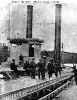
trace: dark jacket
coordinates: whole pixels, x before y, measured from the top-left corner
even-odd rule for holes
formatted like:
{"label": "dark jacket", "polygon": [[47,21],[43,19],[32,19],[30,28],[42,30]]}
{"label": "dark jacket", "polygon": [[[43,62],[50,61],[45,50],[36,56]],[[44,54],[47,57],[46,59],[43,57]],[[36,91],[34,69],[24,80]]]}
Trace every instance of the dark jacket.
{"label": "dark jacket", "polygon": [[26,62],[25,61],[23,69],[25,69],[25,70],[29,69],[29,64],[30,63]]}
{"label": "dark jacket", "polygon": [[53,63],[48,63],[48,67],[47,65],[48,71],[52,71],[53,73],[54,69]]}
{"label": "dark jacket", "polygon": [[43,63],[42,62],[38,62],[37,65],[37,67],[39,71],[43,70]]}
{"label": "dark jacket", "polygon": [[16,63],[11,63],[10,66],[11,70],[16,71],[17,71],[17,65],[14,64]]}
{"label": "dark jacket", "polygon": [[30,64],[30,69],[34,71],[36,70],[36,63],[33,61],[31,61]]}
{"label": "dark jacket", "polygon": [[77,70],[74,66],[73,71],[74,75],[77,79]]}

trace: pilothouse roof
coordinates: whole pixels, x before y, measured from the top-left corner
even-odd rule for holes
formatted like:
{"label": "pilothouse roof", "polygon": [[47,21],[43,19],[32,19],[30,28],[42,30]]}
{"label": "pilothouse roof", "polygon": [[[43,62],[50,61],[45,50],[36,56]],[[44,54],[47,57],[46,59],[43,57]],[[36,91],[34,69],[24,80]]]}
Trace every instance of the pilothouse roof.
{"label": "pilothouse roof", "polygon": [[44,42],[45,41],[37,38],[11,38],[9,39],[11,44],[20,44],[25,43],[34,44],[35,43],[36,44],[40,44]]}

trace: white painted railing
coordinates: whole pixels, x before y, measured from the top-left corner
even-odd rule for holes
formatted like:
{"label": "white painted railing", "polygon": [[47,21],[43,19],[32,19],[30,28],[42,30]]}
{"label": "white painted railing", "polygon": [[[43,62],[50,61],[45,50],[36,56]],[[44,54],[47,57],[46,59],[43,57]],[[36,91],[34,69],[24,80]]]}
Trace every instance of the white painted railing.
{"label": "white painted railing", "polygon": [[[11,92],[6,94],[0,95],[0,100],[18,100],[18,99],[33,93],[38,91],[44,88],[54,84],[63,80],[67,79],[72,76],[71,72],[70,74],[68,74],[64,76],[59,77],[55,79],[49,81],[43,82],[39,84],[29,87],[18,90]],[[42,100],[46,100],[44,99],[39,99]],[[61,90],[59,89],[60,90],[55,90],[57,91]],[[52,95],[52,94],[51,93],[51,95]]]}
{"label": "white painted railing", "polygon": [[[58,94],[65,88],[67,88],[70,83],[70,81],[68,81],[68,82],[64,84],[52,92],[38,100],[52,100],[52,98],[53,98]],[[59,96],[58,95],[58,97],[59,97]]]}

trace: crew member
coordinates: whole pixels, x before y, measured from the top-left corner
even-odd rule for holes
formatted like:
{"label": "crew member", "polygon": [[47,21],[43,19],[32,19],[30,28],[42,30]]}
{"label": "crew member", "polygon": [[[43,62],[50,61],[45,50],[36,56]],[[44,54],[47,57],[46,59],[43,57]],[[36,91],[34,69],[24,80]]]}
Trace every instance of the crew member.
{"label": "crew member", "polygon": [[25,69],[26,72],[29,77],[30,74],[30,70],[29,65],[29,61],[25,61],[23,69]]}
{"label": "crew member", "polygon": [[76,84],[77,86],[77,70],[75,64],[73,67],[73,71],[75,79]]}
{"label": "crew member", "polygon": [[55,76],[58,77],[58,61],[57,59],[54,65]]}
{"label": "crew member", "polygon": [[36,67],[35,59],[33,57],[32,60],[30,63],[30,67],[31,71],[30,69],[31,73],[31,78],[35,79],[35,75]]}
{"label": "crew member", "polygon": [[11,70],[13,70],[16,76],[17,77],[18,77],[18,73],[17,66],[15,63],[15,59],[12,59],[12,63],[10,65]]}
{"label": "crew member", "polygon": [[43,62],[42,60],[43,67],[42,76],[43,74],[43,79],[45,79],[45,72],[46,60],[46,56],[43,56]]}
{"label": "crew member", "polygon": [[59,62],[58,63],[58,70],[60,77],[61,75],[62,68]]}
{"label": "crew member", "polygon": [[11,70],[16,71],[17,71],[17,65],[15,65],[15,59],[12,59],[12,63],[10,65]]}
{"label": "crew member", "polygon": [[43,80],[43,73],[42,75],[43,69],[42,59],[39,59],[39,62],[37,64],[38,72],[38,76],[40,80],[40,75]]}
{"label": "crew member", "polygon": [[50,59],[50,62],[49,62],[47,67],[48,69],[48,70],[49,80],[51,76],[52,78],[52,73],[54,73],[54,68],[53,63],[53,59]]}

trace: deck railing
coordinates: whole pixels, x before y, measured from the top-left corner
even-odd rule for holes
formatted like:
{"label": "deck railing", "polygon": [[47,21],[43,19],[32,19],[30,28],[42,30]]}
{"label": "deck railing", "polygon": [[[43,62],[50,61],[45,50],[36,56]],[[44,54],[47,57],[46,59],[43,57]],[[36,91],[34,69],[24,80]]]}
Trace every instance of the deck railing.
{"label": "deck railing", "polygon": [[[42,89],[51,85],[55,85],[54,84],[59,82],[63,80],[67,80],[66,79],[68,80],[73,74],[70,73],[64,76],[59,77],[55,79],[43,82],[30,87],[25,88],[11,92],[1,95],[0,96],[0,100],[17,100],[21,98],[29,95]],[[44,99],[39,99],[42,100],[46,100]]]}

